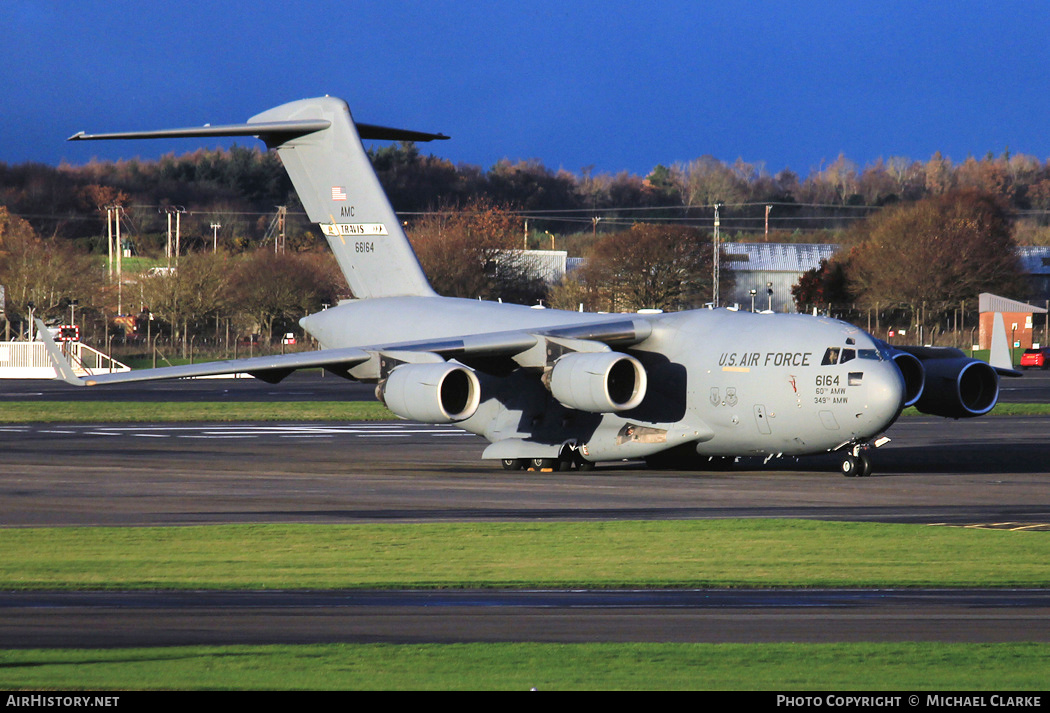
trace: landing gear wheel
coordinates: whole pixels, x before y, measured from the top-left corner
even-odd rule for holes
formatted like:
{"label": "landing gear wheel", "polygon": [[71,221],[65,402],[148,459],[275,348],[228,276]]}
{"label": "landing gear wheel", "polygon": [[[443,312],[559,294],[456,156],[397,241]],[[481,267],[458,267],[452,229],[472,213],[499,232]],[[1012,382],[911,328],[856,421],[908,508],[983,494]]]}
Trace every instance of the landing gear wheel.
{"label": "landing gear wheel", "polygon": [[506,458],[501,460],[503,469],[512,471],[523,470],[527,467],[527,463],[526,459]]}
{"label": "landing gear wheel", "polygon": [[553,470],[557,469],[558,464],[558,460],[553,458],[533,458],[528,461],[528,468],[538,471],[542,471],[546,469]]}
{"label": "landing gear wheel", "polygon": [[858,457],[860,464],[860,468],[858,473],[858,477],[869,477],[872,472],[872,462],[870,456],[865,453],[861,453]]}
{"label": "landing gear wheel", "polygon": [[575,464],[578,471],[583,472],[589,472],[594,470],[596,466],[594,462],[586,460],[581,456],[577,455],[575,458]]}
{"label": "landing gear wheel", "polygon": [[867,477],[871,475],[872,471],[872,462],[870,456],[866,453],[861,453],[857,455],[846,455],[841,464],[841,471],[844,477]]}

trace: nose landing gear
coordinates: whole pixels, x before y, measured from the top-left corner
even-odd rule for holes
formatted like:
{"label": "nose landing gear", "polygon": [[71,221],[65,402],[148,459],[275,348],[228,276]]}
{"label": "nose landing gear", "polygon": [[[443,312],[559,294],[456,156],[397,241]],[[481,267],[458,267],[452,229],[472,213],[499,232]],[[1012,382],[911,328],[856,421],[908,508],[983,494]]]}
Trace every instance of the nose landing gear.
{"label": "nose landing gear", "polygon": [[845,456],[841,464],[841,471],[844,477],[866,477],[871,475],[872,469],[872,464],[870,456],[866,453],[860,453],[856,455],[851,453]]}

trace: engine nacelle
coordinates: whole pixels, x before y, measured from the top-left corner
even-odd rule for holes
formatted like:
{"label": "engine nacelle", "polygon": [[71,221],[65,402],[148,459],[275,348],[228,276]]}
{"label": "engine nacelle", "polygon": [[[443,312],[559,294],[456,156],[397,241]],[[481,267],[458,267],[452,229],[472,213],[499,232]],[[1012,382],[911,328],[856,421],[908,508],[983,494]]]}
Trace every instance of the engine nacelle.
{"label": "engine nacelle", "polygon": [[914,406],[921,398],[925,389],[926,374],[922,360],[907,352],[895,351],[891,354],[893,360],[903,376],[905,385],[903,407]]}
{"label": "engine nacelle", "polygon": [[915,405],[918,410],[924,413],[952,418],[963,418],[983,415],[994,407],[998,398],[998,375],[994,368],[984,362],[964,357],[942,359],[926,359],[921,362],[926,374],[924,391]]}
{"label": "engine nacelle", "polygon": [[555,362],[549,377],[549,388],[552,394],[560,403],[568,408],[595,413],[605,413],[629,410],[639,405],[644,398],[647,386],[647,375],[643,366],[636,358],[618,352],[574,352],[562,356]]}
{"label": "engine nacelle", "polygon": [[480,383],[473,371],[463,366],[446,363],[403,364],[393,369],[378,393],[380,400],[394,413],[406,419],[428,423],[451,423],[467,419],[474,415],[480,403]]}

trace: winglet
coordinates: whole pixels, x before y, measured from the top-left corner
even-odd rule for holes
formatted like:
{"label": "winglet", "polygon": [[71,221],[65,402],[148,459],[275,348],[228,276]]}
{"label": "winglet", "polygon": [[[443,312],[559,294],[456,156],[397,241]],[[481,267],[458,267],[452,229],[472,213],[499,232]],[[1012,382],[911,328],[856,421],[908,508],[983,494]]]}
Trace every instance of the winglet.
{"label": "winglet", "polygon": [[71,365],[66,359],[42,320],[38,318],[35,320],[39,334],[51,359],[56,372],[56,377],[76,386],[87,386],[86,382],[76,375]]}
{"label": "winglet", "polygon": [[1021,372],[1015,371],[1007,339],[1004,320],[1002,312],[996,312],[993,317],[992,338],[989,363],[1000,376],[1021,376]]}

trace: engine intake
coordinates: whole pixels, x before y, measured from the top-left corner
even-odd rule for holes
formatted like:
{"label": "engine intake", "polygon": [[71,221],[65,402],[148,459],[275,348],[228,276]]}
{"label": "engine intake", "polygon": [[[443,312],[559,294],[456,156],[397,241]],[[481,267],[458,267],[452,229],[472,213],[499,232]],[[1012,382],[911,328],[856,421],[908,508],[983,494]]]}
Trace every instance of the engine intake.
{"label": "engine intake", "polygon": [[892,354],[892,358],[904,378],[905,388],[903,407],[914,406],[921,398],[925,389],[926,374],[923,363],[920,359],[909,353],[898,351]]}
{"label": "engine intake", "polygon": [[474,415],[480,403],[480,383],[473,371],[463,366],[447,363],[403,364],[393,369],[377,394],[382,402],[397,415],[407,419],[427,423],[451,423],[467,419]]}
{"label": "engine intake", "polygon": [[577,410],[595,413],[603,413],[624,411],[637,407],[645,397],[647,385],[647,375],[643,366],[636,358],[618,352],[574,352],[561,357],[555,362],[549,377],[549,388],[553,396],[564,406]]}

